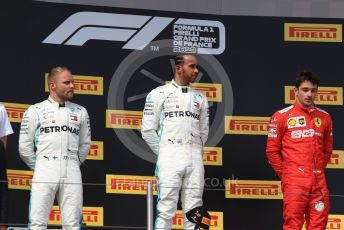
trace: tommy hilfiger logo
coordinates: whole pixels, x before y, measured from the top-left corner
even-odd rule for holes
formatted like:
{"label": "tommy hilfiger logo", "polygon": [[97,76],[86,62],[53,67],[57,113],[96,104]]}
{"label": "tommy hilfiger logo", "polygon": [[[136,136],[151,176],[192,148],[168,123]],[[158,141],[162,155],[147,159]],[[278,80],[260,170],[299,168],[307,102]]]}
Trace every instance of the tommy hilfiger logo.
{"label": "tommy hilfiger logo", "polygon": [[69,116],[71,121],[78,121],[78,116],[71,114]]}

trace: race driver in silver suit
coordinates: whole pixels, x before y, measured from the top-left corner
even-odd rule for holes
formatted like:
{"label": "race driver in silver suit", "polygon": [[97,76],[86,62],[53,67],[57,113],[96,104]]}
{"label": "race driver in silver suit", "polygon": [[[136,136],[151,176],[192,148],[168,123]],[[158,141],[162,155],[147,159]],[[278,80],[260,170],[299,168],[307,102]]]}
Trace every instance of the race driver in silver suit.
{"label": "race driver in silver suit", "polygon": [[171,221],[176,212],[179,194],[180,190],[184,217],[184,229],[194,229],[196,226],[185,218],[185,214],[190,210],[203,205],[202,198],[204,182],[203,147],[208,137],[209,125],[209,121],[208,102],[206,96],[192,88],[189,84],[194,82],[199,72],[196,57],[192,55],[179,55],[175,57],[175,70],[174,79],[169,83],[163,86],[158,87],[151,91],[147,97],[143,114],[142,126],[141,133],[143,138],[152,150],[158,157],[155,173],[158,181],[158,193],[157,216],[155,223],[155,229],[171,229]]}
{"label": "race driver in silver suit", "polygon": [[60,207],[63,229],[77,230],[81,228],[82,218],[82,181],[80,169],[80,164],[85,160],[90,148],[91,137],[89,119],[88,113],[85,108],[81,106],[68,101],[73,97],[74,86],[72,73],[65,67],[55,67],[49,72],[48,81],[50,95],[48,99],[40,103],[30,106],[24,115],[21,125],[19,140],[19,149],[20,155],[23,160],[34,172],[31,187],[31,193],[29,215],[29,229],[47,229],[47,224],[52,206],[56,195]]}

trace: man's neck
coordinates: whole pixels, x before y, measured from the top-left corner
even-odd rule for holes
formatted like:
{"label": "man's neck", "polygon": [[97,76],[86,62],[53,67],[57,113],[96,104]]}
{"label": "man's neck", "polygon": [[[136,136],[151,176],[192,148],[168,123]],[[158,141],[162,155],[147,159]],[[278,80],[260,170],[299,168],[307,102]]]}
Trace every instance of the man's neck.
{"label": "man's neck", "polygon": [[301,102],[297,100],[296,102],[301,108],[309,110],[307,109],[312,109],[316,106],[315,105],[314,103],[308,106],[304,105],[301,103],[299,103]]}
{"label": "man's neck", "polygon": [[188,86],[189,84],[189,83],[184,81],[177,76],[176,77],[175,75],[174,80],[178,86]]}
{"label": "man's neck", "polygon": [[60,104],[64,104],[66,102],[54,94],[50,94],[50,97],[56,102]]}

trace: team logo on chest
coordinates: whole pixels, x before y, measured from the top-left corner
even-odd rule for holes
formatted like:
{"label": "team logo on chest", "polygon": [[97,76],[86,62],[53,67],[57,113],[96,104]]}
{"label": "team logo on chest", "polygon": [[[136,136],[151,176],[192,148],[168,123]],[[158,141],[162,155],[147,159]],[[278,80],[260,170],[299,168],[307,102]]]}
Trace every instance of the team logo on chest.
{"label": "team logo on chest", "polygon": [[317,117],[315,117],[314,120],[315,125],[319,128],[321,126],[322,122],[321,118]]}
{"label": "team logo on chest", "polygon": [[304,116],[299,116],[297,117],[290,117],[287,122],[288,128],[289,128],[306,127],[307,123],[306,125],[306,120]]}

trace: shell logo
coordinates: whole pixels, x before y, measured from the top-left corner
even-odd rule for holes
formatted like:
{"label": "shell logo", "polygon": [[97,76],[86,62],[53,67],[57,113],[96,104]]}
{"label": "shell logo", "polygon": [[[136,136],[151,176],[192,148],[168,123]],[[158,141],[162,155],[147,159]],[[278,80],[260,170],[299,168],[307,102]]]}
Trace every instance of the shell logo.
{"label": "shell logo", "polygon": [[288,121],[288,125],[291,126],[295,126],[296,124],[296,120],[295,119],[291,119]]}

